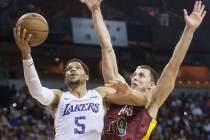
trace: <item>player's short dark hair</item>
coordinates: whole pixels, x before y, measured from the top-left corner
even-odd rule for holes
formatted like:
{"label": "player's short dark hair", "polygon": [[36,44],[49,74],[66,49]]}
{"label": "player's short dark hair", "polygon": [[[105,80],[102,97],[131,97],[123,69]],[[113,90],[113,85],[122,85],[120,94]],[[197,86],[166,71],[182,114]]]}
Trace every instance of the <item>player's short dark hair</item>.
{"label": "player's short dark hair", "polygon": [[81,60],[80,59],[72,58],[74,59],[70,59],[69,62],[68,60],[65,66],[64,74],[65,73],[66,73],[67,66],[72,62],[76,62],[80,63],[84,70],[87,75],[89,76],[89,69],[87,65]]}
{"label": "player's short dark hair", "polygon": [[139,67],[137,68],[146,69],[150,71],[151,82],[155,82],[156,85],[159,78],[159,76],[156,70],[155,70],[149,66],[145,65],[139,65],[141,66],[137,66]]}

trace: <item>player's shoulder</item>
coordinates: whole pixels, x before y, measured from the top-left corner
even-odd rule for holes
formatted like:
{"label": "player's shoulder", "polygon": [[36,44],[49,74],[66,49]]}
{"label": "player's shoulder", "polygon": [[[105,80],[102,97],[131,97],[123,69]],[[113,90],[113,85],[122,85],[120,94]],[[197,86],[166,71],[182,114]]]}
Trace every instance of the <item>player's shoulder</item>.
{"label": "player's shoulder", "polygon": [[62,96],[64,92],[58,89],[51,89],[52,91],[55,95],[56,96],[61,97]]}
{"label": "player's shoulder", "polygon": [[57,108],[59,103],[60,99],[64,92],[58,89],[51,89],[51,90],[54,94],[55,95],[54,98],[53,102],[51,103],[49,107],[52,109],[53,114],[55,114]]}

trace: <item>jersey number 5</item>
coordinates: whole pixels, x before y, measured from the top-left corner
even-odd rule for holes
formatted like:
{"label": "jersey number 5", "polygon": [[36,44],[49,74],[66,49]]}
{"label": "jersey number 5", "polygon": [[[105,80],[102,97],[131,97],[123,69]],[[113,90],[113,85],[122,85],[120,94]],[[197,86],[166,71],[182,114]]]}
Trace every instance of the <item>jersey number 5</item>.
{"label": "jersey number 5", "polygon": [[79,117],[75,117],[75,123],[77,127],[77,128],[74,129],[74,133],[77,134],[84,134],[85,132],[85,124],[80,123],[80,121],[84,120],[87,118],[85,116],[81,116]]}

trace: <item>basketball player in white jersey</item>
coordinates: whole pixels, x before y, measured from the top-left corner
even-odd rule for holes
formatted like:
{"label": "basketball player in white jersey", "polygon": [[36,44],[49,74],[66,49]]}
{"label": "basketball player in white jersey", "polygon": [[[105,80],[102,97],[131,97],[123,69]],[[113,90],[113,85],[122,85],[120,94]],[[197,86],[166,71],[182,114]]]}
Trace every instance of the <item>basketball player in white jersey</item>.
{"label": "basketball player in white jersey", "polygon": [[53,114],[55,129],[55,140],[101,140],[101,135],[103,127],[104,116],[106,112],[109,103],[122,104],[126,104],[140,106],[145,105],[147,101],[144,95],[138,94],[132,90],[128,87],[127,90],[122,92],[108,87],[98,87],[92,90],[86,90],[86,83],[89,78],[89,72],[88,68],[81,60],[75,59],[70,60],[67,64],[65,68],[65,83],[69,91],[64,92],[57,89],[50,89],[43,87],[40,81],[33,62],[31,54],[31,49],[27,42],[31,39],[31,34],[25,39],[26,33],[26,29],[24,29],[22,35],[20,32],[20,27],[16,28],[18,29],[14,28],[14,35],[16,43],[21,52],[23,61],[24,75],[27,86],[32,97],[39,101],[42,104],[51,108]]}

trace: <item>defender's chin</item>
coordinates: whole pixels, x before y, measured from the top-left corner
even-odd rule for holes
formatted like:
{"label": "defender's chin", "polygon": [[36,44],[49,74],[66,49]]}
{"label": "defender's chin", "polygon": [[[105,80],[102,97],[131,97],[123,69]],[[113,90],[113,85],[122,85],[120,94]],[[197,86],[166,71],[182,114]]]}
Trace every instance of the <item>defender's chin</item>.
{"label": "defender's chin", "polygon": [[80,81],[78,80],[71,80],[73,81],[69,81],[69,85],[72,86],[79,85],[80,83]]}

